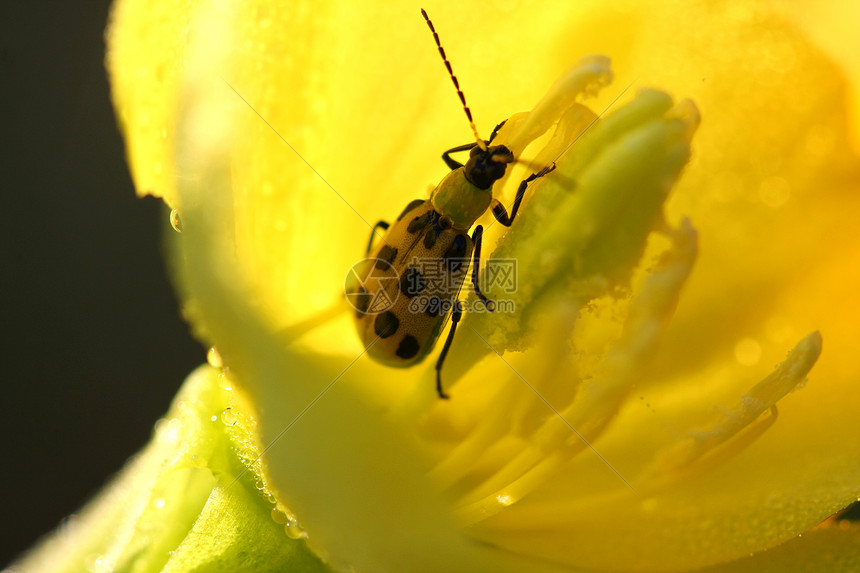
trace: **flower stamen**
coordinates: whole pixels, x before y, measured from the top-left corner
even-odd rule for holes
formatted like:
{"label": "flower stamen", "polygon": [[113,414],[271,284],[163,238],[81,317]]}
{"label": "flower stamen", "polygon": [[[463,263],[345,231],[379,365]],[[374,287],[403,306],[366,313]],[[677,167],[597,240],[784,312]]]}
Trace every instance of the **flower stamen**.
{"label": "flower stamen", "polygon": [[[538,409],[530,408],[524,410],[543,420],[530,436],[516,438],[520,444],[519,452],[496,471],[460,499],[458,514],[466,523],[475,523],[518,501],[552,477],[567,463],[582,452],[590,449],[614,471],[629,489],[635,487],[592,445],[611,423],[638,378],[638,374],[650,356],[673,312],[682,288],[693,267],[697,254],[697,234],[686,219],[679,228],[671,233],[673,243],[644,281],[638,294],[629,304],[623,330],[604,358],[603,374],[584,383],[578,379],[573,387],[573,397],[566,407],[557,409],[543,397]],[[566,329],[571,327],[568,318],[564,312],[550,316],[546,329],[558,337],[553,321],[564,321]],[[564,351],[563,345],[556,343],[552,355],[544,362],[557,365]],[[558,383],[557,368],[545,372],[544,386],[550,381]],[[478,430],[483,443],[491,438],[485,427]],[[522,420],[518,424],[524,427],[528,421]],[[534,386],[525,381],[537,393]]]}
{"label": "flower stamen", "polygon": [[820,354],[822,341],[820,333],[813,332],[801,341],[789,354],[786,360],[777,367],[774,372],[757,384],[717,421],[710,425],[688,432],[683,440],[658,455],[650,467],[643,472],[641,480],[650,491],[663,489],[679,480],[710,470],[723,464],[743,451],[776,422],[778,415],[776,403],[789,392],[801,386]]}

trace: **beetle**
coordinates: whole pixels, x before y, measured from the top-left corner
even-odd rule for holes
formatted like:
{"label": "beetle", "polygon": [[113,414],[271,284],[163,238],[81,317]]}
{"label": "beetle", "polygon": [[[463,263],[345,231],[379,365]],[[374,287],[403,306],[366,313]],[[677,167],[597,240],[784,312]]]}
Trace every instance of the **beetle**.
{"label": "beetle", "polygon": [[[421,361],[432,351],[450,312],[451,327],[436,364],[436,389],[440,399],[448,398],[442,387],[441,370],[463,312],[459,294],[471,260],[472,264],[471,282],[478,298],[491,313],[495,304],[481,292],[478,282],[483,229],[480,224],[469,234],[477,219],[490,209],[498,222],[509,228],[514,222],[528,184],[553,170],[555,163],[521,181],[509,216],[505,207],[491,195],[493,184],[504,176],[508,165],[518,161],[505,145],[494,145],[493,140],[504,123],[498,124],[487,141],[480,138],[462,92],[434,27],[426,12],[422,8],[421,13],[432,33],[438,49],[455,87],[477,141],[449,149],[441,156],[451,170],[432,192],[429,198],[412,200],[392,224],[381,220],[373,227],[366,251],[366,258],[357,268],[345,292],[355,308],[355,324],[369,356],[381,363],[394,367],[409,367]],[[469,150],[469,157],[464,165],[456,161],[450,154]],[[374,248],[374,238],[380,230],[385,231],[382,241]]]}

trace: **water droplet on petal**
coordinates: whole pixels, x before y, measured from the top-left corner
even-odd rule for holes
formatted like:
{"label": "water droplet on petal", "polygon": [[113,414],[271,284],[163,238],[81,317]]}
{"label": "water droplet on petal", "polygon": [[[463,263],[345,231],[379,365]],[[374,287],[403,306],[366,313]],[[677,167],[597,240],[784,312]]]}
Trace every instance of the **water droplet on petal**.
{"label": "water droplet on petal", "polygon": [[232,408],[228,408],[222,411],[221,416],[222,421],[225,425],[229,425],[231,426],[235,424],[237,420],[236,414],[232,412]]}
{"label": "water droplet on petal", "polygon": [[169,219],[172,227],[176,232],[181,233],[182,231],[182,226],[180,217],[177,209],[173,209],[170,213]]}
{"label": "water droplet on petal", "polygon": [[223,367],[223,362],[221,357],[216,348],[214,347],[210,347],[207,353],[207,360],[208,364],[214,368],[219,368],[219,369]]}
{"label": "water droplet on petal", "polygon": [[88,560],[87,566],[90,567],[90,570],[96,573],[111,573],[114,569],[109,565],[107,556],[101,555],[96,557],[91,562]]}
{"label": "water droplet on petal", "polygon": [[293,515],[292,518],[286,523],[284,527],[286,535],[292,539],[298,539],[307,538],[307,534],[300,525]]}
{"label": "water droplet on petal", "polygon": [[760,343],[756,340],[752,338],[744,338],[735,345],[735,357],[738,363],[745,366],[755,366],[759,361],[762,354],[762,348]]}
{"label": "water droplet on petal", "polygon": [[183,424],[181,419],[174,418],[170,419],[167,425],[167,436],[170,441],[177,441],[180,437],[182,430]]}
{"label": "water droplet on petal", "polygon": [[277,507],[273,507],[271,514],[272,519],[276,523],[281,524],[285,524],[289,521],[285,513]]}
{"label": "water droplet on petal", "polygon": [[218,380],[220,385],[222,389],[230,391],[232,390],[232,383],[228,375],[228,368],[224,367],[218,375]]}

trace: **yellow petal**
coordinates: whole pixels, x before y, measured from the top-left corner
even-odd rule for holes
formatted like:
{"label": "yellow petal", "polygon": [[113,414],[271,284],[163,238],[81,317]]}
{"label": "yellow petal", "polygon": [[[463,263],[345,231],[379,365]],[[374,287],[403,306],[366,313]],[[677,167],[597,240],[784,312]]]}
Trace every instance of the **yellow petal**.
{"label": "yellow petal", "polygon": [[780,546],[749,557],[742,560],[700,570],[696,573],[800,573],[824,571],[831,573],[849,573],[860,569],[860,527],[845,520],[842,527],[834,526],[816,529],[803,534]]}
{"label": "yellow petal", "polygon": [[[668,1],[646,10],[674,16],[657,18],[633,7],[614,23],[620,33],[596,37],[613,19],[604,13],[584,22],[585,35],[571,35],[571,45],[612,53],[620,77],[626,68],[692,95],[702,110],[703,124],[694,146],[695,158],[670,205],[670,216],[690,215],[700,232],[702,254],[654,366],[641,373],[640,401],[633,401],[619,416],[619,424],[594,446],[626,476],[625,460],[686,424],[713,415],[716,403],[728,408],[741,385],[752,386],[804,333],[820,328],[826,342],[822,357],[810,376],[810,384],[781,401],[779,420],[759,441],[725,467],[670,494],[640,500],[631,494],[616,506],[588,502],[588,492],[601,491],[608,482],[623,490],[624,486],[596,456],[570,464],[565,478],[533,498],[536,508],[529,512],[528,501],[499,515],[518,531],[509,540],[523,551],[558,551],[558,558],[596,567],[654,570],[664,567],[688,567],[726,558],[726,546],[738,556],[764,548],[799,533],[857,497],[860,478],[858,416],[858,365],[852,357],[860,334],[855,292],[859,290],[857,166],[845,133],[845,102],[838,72],[791,28],[772,18],[764,6],[736,3],[708,8],[706,3],[680,5]],[[523,537],[524,514],[532,515],[544,524]],[[635,37],[650,49],[625,54],[626,37]],[[554,529],[546,517],[561,513]],[[695,49],[699,46],[726,46],[716,51]],[[566,495],[571,503],[559,509],[558,500]]]}
{"label": "yellow petal", "polygon": [[[258,406],[261,440],[268,445],[264,457],[277,497],[293,510],[309,535],[307,542],[334,568],[382,571],[472,569],[519,570],[523,563],[490,550],[467,536],[454,520],[440,492],[431,486],[424,470],[424,462],[398,429],[386,423],[361,395],[360,380],[342,375],[350,364],[303,355],[282,347],[279,340],[248,304],[245,287],[232,276],[233,252],[227,247],[232,236],[234,182],[227,159],[235,152],[235,121],[213,122],[213,111],[228,117],[241,111],[232,106],[232,93],[211,89],[221,83],[205,62],[230,60],[219,49],[227,31],[219,27],[220,33],[208,38],[201,37],[190,51],[205,60],[197,69],[188,93],[193,104],[180,119],[180,139],[184,148],[178,162],[181,171],[195,176],[179,185],[178,203],[183,214],[182,252],[185,256],[184,279],[208,334],[217,341],[220,354]],[[409,508],[404,528],[403,508]],[[222,13],[210,14],[220,21]]]}
{"label": "yellow petal", "polygon": [[199,1],[176,2],[118,2],[114,4],[106,36],[108,48],[106,62],[111,78],[112,97],[119,125],[124,134],[128,162],[138,195],[150,194],[164,198],[167,203],[172,205],[175,198],[175,164],[173,155],[177,112],[185,60],[185,48]]}
{"label": "yellow petal", "polygon": [[[581,55],[598,51],[612,55],[622,86],[630,82],[657,86],[696,100],[704,118],[692,165],[670,204],[670,222],[689,214],[700,232],[702,255],[654,365],[641,371],[640,393],[619,412],[618,421],[595,446],[624,473],[639,451],[658,451],[672,436],[673,425],[693,428],[754,386],[808,332],[821,329],[826,349],[808,387],[780,401],[780,420],[758,441],[717,471],[647,499],[610,495],[618,480],[599,459],[579,456],[553,482],[505,511],[479,537],[515,553],[542,553],[562,563],[627,570],[698,566],[730,559],[786,540],[857,496],[857,376],[852,352],[859,338],[856,158],[848,152],[839,75],[789,27],[772,19],[764,3],[659,3],[645,7],[621,2],[610,9],[534,5],[512,13],[482,6],[430,9],[482,130],[538,100],[552,77]],[[141,122],[143,144],[129,143],[132,165],[151,166],[175,154],[179,156],[181,195],[175,197],[187,229],[182,239],[192,259],[187,279],[197,326],[205,328],[258,399],[264,439],[273,441],[306,404],[315,404],[304,431],[289,430],[271,454],[280,494],[302,509],[318,549],[378,571],[381,533],[392,533],[426,567],[492,560],[464,534],[423,472],[430,466],[423,450],[413,451],[398,425],[377,419],[366,394],[410,385],[419,375],[359,364],[342,381],[336,376],[361,350],[347,323],[327,328],[314,347],[337,360],[328,363],[278,347],[271,330],[313,316],[337,299],[343,274],[360,254],[369,227],[439,180],[445,168],[431,161],[439,151],[470,137],[431,43],[426,51],[410,50],[425,31],[414,7],[398,4],[385,13],[338,4],[277,12],[256,1],[229,15],[231,36],[201,40],[194,58],[178,47],[169,69],[188,68],[182,95],[142,104],[121,87],[115,96],[124,118],[150,111],[184,143],[174,150]],[[409,517],[440,528],[411,537],[391,521],[403,505],[415,506]],[[354,471],[363,497],[349,494],[354,484],[329,471],[334,467]],[[349,540],[340,537],[368,515],[381,518]],[[366,468],[368,461],[386,469],[382,488]],[[469,29],[448,35],[442,22],[469,21]],[[319,484],[338,503],[328,506],[312,494]],[[134,167],[139,190],[157,180]],[[313,400],[334,379],[342,393]],[[139,61],[155,47],[141,32]],[[408,47],[408,57],[391,57],[390,46]],[[305,448],[317,437],[328,441],[320,451]],[[326,398],[335,424],[322,422]],[[207,33],[197,13],[194,33]],[[178,101],[194,103],[195,109],[175,109]],[[472,372],[486,374],[493,367],[486,362]],[[451,548],[443,556],[427,547]]]}

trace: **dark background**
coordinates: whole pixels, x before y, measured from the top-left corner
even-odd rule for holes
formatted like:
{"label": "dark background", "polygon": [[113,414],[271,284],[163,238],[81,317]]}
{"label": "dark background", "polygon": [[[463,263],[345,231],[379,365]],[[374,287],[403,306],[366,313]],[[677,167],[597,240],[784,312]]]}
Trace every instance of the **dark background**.
{"label": "dark background", "polygon": [[124,156],[123,143],[114,120],[104,65],[104,32],[109,1],[10,1],[0,6],[0,70],[3,88],[2,211],[2,392],[0,486],[0,569],[93,496],[130,456],[146,445],[155,421],[164,413],[185,376],[205,358],[204,348],[191,339],[179,314],[161,255],[161,237],[168,212],[159,200],[135,198]]}

